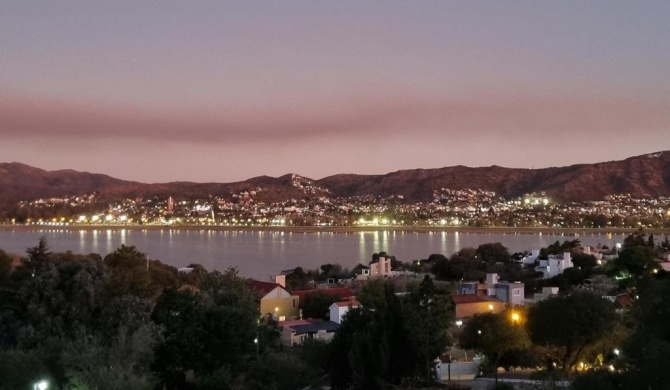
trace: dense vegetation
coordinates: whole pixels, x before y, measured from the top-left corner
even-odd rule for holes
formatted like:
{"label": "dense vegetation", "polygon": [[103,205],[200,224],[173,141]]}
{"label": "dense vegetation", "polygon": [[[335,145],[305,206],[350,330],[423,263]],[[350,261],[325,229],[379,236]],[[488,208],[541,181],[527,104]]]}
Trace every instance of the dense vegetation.
{"label": "dense vegetation", "polygon": [[[37,380],[48,379],[51,389],[299,389],[311,384],[326,383],[337,389],[419,388],[434,380],[435,359],[455,346],[480,353],[483,373],[497,373],[498,367],[527,366],[556,377],[571,377],[575,389],[645,388],[661,390],[670,379],[665,370],[670,361],[670,334],[666,325],[670,317],[670,279],[656,259],[670,248],[667,238],[660,242],[640,231],[627,238],[616,260],[601,268],[591,255],[578,255],[576,241],[557,242],[543,249],[541,256],[571,251],[579,275],[565,275],[539,283],[533,270],[513,262],[515,256],[498,242],[460,251],[449,258],[439,254],[407,265],[392,259],[395,268],[431,272],[439,279],[457,281],[463,278],[479,278],[491,271],[525,279],[534,289],[544,284],[561,286],[563,293],[525,308],[510,308],[500,313],[477,314],[458,329],[454,324],[454,304],[443,282],[434,282],[430,276],[400,287],[390,279],[371,279],[355,292],[363,307],[349,310],[330,345],[312,340],[297,348],[281,348],[277,324],[272,317],[259,312],[259,296],[248,288],[247,281],[234,270],[208,272],[196,264],[192,273],[180,277],[174,268],[148,258],[134,247],[122,246],[103,258],[96,254],[51,253],[44,238],[22,258],[0,253],[0,389],[30,389]],[[626,312],[616,311],[614,305],[582,285],[587,276],[617,277],[620,290],[632,296],[633,307]],[[337,265],[326,264],[316,271],[297,270],[286,279],[295,288],[306,288],[310,279],[336,279],[353,273]],[[302,302],[305,316],[323,318],[334,297],[314,292]]]}

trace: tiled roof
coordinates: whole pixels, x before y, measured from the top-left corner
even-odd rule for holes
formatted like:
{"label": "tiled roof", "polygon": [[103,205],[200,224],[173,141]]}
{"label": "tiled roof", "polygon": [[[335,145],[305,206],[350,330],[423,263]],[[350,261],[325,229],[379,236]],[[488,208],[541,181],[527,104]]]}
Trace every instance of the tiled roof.
{"label": "tiled roof", "polygon": [[269,293],[278,287],[283,288],[279,284],[271,282],[266,282],[250,279],[246,282],[248,286],[251,290],[259,292],[265,295]]}
{"label": "tiled roof", "polygon": [[338,306],[339,307],[349,307],[349,306],[353,307],[357,307],[361,305],[359,301],[355,300],[351,301],[347,301],[335,302],[334,304]]}
{"label": "tiled roof", "polygon": [[302,305],[306,296],[310,294],[319,293],[324,293],[335,298],[337,300],[347,298],[352,296],[355,294],[349,288],[343,287],[338,288],[328,288],[324,289],[304,290],[293,291],[292,294],[299,296],[299,300]]}

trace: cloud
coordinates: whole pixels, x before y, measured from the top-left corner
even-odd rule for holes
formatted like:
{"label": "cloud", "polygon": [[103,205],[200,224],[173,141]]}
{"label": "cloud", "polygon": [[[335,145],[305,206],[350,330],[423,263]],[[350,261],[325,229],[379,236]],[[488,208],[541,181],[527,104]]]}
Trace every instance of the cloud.
{"label": "cloud", "polygon": [[357,97],[329,102],[306,102],[298,106],[225,107],[201,109],[186,108],[154,109],[130,107],[92,102],[71,102],[34,98],[19,94],[4,94],[0,98],[0,134],[5,137],[19,138],[34,137],[57,137],[63,139],[159,139],[167,141],[195,143],[261,143],[334,137],[364,138],[379,135],[394,137],[438,136],[463,139],[489,136],[528,137],[541,137],[554,134],[569,135],[589,134],[608,136],[634,131],[661,132],[670,128],[670,103],[620,99],[540,99],[529,97],[520,97],[505,99],[482,98],[465,101],[413,94],[361,98]]}

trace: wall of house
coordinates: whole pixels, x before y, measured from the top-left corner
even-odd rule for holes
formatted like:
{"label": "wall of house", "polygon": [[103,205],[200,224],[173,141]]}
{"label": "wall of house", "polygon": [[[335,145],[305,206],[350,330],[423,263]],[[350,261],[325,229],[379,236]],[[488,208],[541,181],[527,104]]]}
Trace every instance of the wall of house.
{"label": "wall of house", "polygon": [[515,305],[522,305],[525,303],[524,284],[522,283],[505,283],[503,284],[499,284],[495,286],[495,294],[497,298],[510,304]]}
{"label": "wall of house", "polygon": [[[489,301],[488,302],[484,302],[464,303],[456,305],[456,318],[468,318],[474,316],[475,314],[491,312],[496,313],[502,312],[505,308],[505,302]],[[493,310],[489,309],[489,305],[493,306]]]}
{"label": "wall of house", "polygon": [[267,296],[261,300],[260,311],[262,316],[269,313],[280,319],[283,317],[287,320],[290,319],[295,319],[299,317],[299,296],[293,296],[274,298],[268,298]]}

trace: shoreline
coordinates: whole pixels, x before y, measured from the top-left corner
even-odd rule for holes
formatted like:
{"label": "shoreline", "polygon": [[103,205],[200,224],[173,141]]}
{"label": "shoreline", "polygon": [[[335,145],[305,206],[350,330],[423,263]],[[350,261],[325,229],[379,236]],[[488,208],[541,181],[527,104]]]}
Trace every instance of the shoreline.
{"label": "shoreline", "polygon": [[[0,224],[0,231],[34,232],[49,231],[87,231],[108,230],[117,231],[121,230],[142,231],[211,231],[234,232],[278,232],[301,233],[339,233],[382,232],[427,233],[439,233],[443,232],[452,233],[462,233],[485,234],[489,233],[502,234],[545,234],[556,235],[567,234],[571,235],[586,234],[629,234],[639,230],[634,228],[554,228],[532,227],[466,227],[416,226],[412,227],[402,226],[370,226],[362,227],[340,226],[247,226],[230,226],[216,225],[210,226],[188,225],[173,226],[163,225],[80,225],[61,226],[37,225]],[[644,233],[670,235],[670,229],[652,228],[654,229],[644,229]]]}

